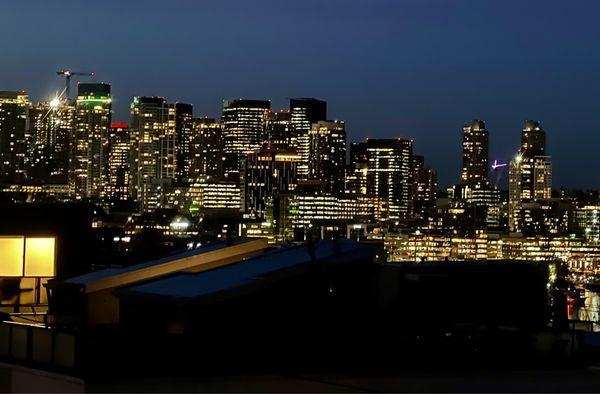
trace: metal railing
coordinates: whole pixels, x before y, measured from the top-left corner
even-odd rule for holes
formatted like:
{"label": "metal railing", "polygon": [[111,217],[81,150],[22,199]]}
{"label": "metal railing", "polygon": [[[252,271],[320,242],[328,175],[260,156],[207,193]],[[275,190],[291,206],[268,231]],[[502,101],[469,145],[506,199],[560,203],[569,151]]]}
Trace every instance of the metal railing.
{"label": "metal railing", "polygon": [[40,324],[29,324],[5,321],[0,323],[0,357],[6,361],[34,367],[53,370],[71,371],[77,368],[77,352],[79,341],[76,333],[50,328]]}

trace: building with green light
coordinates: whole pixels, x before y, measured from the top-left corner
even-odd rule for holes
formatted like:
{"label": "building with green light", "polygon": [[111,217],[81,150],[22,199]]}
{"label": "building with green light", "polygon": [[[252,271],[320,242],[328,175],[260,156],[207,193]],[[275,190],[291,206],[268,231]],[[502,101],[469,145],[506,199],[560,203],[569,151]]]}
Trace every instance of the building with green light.
{"label": "building with green light", "polygon": [[107,183],[108,153],[109,141],[108,137],[111,120],[111,112],[112,104],[110,83],[79,83],[78,88],[78,94],[76,102],[75,129],[71,153],[71,169],[70,184],[77,199],[103,197],[103,188]]}

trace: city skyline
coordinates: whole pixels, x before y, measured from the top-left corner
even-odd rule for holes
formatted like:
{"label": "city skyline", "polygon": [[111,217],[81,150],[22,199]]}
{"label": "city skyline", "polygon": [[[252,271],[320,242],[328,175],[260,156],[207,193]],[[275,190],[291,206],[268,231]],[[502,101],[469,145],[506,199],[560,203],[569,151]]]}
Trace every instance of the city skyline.
{"label": "city skyline", "polygon": [[462,0],[127,0],[84,1],[6,0],[0,14],[4,34],[0,78],[0,382],[1,392],[367,392],[458,392],[597,391],[600,374],[600,120],[599,0],[510,0],[502,1]]}
{"label": "city skyline", "polygon": [[[509,162],[517,158],[522,147],[517,141],[511,155],[508,155],[499,159],[493,156],[494,147],[493,136],[488,137],[489,152],[485,153],[489,159],[489,163],[484,163],[490,178],[498,167],[503,172],[503,167],[506,173],[499,176],[500,182],[495,185],[501,189],[508,190],[508,168],[505,168]],[[454,174],[450,174],[445,178],[438,182],[439,190],[443,190],[455,184],[461,180],[460,168],[461,158],[457,157],[456,163],[446,163],[446,166],[436,167],[432,164],[436,171],[441,174],[448,173],[448,167],[452,168],[454,165],[458,165],[458,175]],[[290,112],[291,108],[282,105],[279,107],[273,107],[271,99],[259,99],[236,98],[234,99],[223,99],[222,102],[221,112],[230,102],[241,101],[256,101],[269,103],[270,107],[269,111],[273,114],[278,114],[282,112]],[[128,107],[138,98],[153,99],[161,100],[165,102],[169,101],[173,105],[180,105],[189,106],[190,116],[196,107],[192,104],[185,103],[175,100],[171,100],[167,97],[159,95],[151,96],[132,96],[129,102]],[[57,91],[52,95],[45,99],[35,100],[28,94],[28,90],[23,90],[13,91],[24,93],[32,104],[47,105],[52,106],[51,100],[62,94],[61,99],[66,99],[64,87],[62,91]],[[114,101],[120,101],[111,95],[111,105],[112,123],[123,124],[128,124],[133,120],[131,110],[122,118],[116,118],[114,108]],[[380,134],[374,134],[358,139],[348,135],[347,144],[364,142],[370,139],[376,139],[381,138],[385,133]],[[586,190],[593,190],[597,188],[588,183],[579,187],[562,184],[558,180],[555,184],[555,189],[566,188],[570,188]],[[71,87],[72,91],[77,91],[79,85],[94,84],[108,85],[113,90],[113,85],[108,81],[96,82],[74,82]],[[460,151],[460,141],[463,137],[462,129],[468,126],[472,122],[481,122],[488,123],[483,119],[473,118],[463,122],[456,152]],[[417,140],[417,146],[416,153],[427,156],[430,163],[435,163],[436,152],[426,152],[418,147],[421,145]],[[193,112],[194,119],[216,119],[221,122],[222,112],[213,117],[204,113]],[[541,120],[523,119],[520,126],[517,137],[523,132],[523,124],[527,125],[529,122],[546,124]],[[413,137],[401,134],[395,137],[387,137],[392,139],[396,138],[416,140]],[[344,118],[332,117],[330,118],[335,121],[345,122]],[[551,133],[548,145],[552,146],[551,141],[553,136]],[[351,160],[349,152],[346,157],[346,161]],[[548,156],[554,160],[554,156],[550,152]],[[302,99],[288,98],[288,100],[306,100]],[[303,148],[298,148],[299,154]],[[75,100],[73,93],[71,99]],[[310,100],[316,100],[312,98]]]}
{"label": "city skyline", "polygon": [[[414,2],[379,2],[374,8],[353,4],[305,2],[293,5],[262,2],[254,8],[237,2],[228,7],[212,3],[174,2],[162,16],[149,2],[142,17],[134,4],[100,7],[90,14],[85,7],[71,2],[68,18],[57,8],[43,3],[7,4],[7,9],[26,15],[32,6],[37,9],[18,37],[7,44],[5,71],[0,77],[3,89],[27,89],[33,99],[42,100],[62,88],[62,81],[53,73],[62,67],[96,72],[95,78],[83,82],[109,81],[114,87],[114,120],[128,120],[127,108],[132,96],[162,95],[170,100],[192,103],[198,113],[218,118],[223,99],[237,98],[272,99],[272,109],[283,108],[288,97],[318,97],[329,102],[331,117],[346,120],[348,141],[401,136],[415,138],[417,151],[427,156],[431,165],[439,171],[440,185],[452,185],[460,168],[460,153],[447,147],[460,145],[462,126],[471,119],[483,119],[490,130],[490,159],[508,162],[515,153],[523,120],[541,120],[549,134],[548,150],[554,162],[556,184],[568,187],[599,188],[600,178],[592,171],[581,172],[576,169],[597,167],[595,131],[600,125],[594,116],[598,86],[598,51],[593,44],[598,38],[591,18],[598,5],[593,2],[577,2],[571,7],[539,1],[505,8],[505,4],[467,2],[433,2],[436,8]],[[150,45],[157,40],[167,45],[160,65],[151,62]],[[130,23],[112,23],[110,28],[87,29],[92,14],[103,20],[126,20]],[[4,20],[6,27],[17,29],[12,20]],[[217,29],[214,21],[222,21],[223,29]],[[66,39],[69,45],[52,45]],[[72,36],[76,30],[87,34]],[[26,54],[18,48],[27,46]]]}

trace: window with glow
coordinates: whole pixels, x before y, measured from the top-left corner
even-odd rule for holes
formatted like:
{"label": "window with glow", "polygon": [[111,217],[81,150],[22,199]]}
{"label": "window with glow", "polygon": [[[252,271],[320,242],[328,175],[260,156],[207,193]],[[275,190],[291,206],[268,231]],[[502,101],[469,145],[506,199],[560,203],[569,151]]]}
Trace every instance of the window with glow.
{"label": "window with glow", "polygon": [[28,238],[26,239],[25,250],[25,276],[46,277],[55,275],[55,238]]}
{"label": "window with glow", "polygon": [[24,237],[0,237],[0,277],[19,277],[23,275],[23,264],[24,242]]}

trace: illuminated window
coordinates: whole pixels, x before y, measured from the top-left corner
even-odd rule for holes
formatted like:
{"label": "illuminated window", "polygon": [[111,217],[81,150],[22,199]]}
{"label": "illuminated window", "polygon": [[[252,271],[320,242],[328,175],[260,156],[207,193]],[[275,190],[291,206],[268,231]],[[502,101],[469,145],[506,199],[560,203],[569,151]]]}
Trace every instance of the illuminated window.
{"label": "illuminated window", "polygon": [[23,275],[23,264],[24,242],[24,237],[0,237],[0,277],[19,277]]}
{"label": "illuminated window", "polygon": [[28,238],[26,239],[25,264],[25,276],[34,276],[38,277],[49,276],[54,276],[55,260],[55,238]]}

